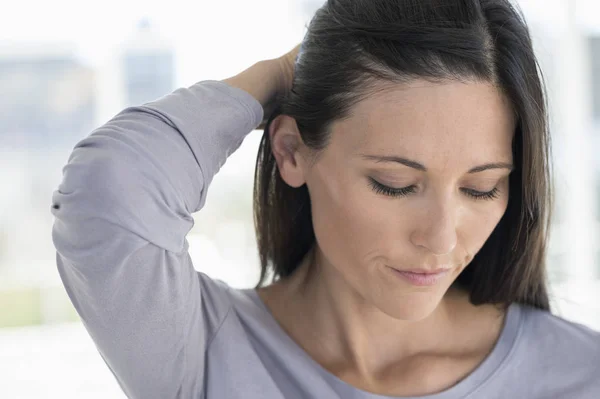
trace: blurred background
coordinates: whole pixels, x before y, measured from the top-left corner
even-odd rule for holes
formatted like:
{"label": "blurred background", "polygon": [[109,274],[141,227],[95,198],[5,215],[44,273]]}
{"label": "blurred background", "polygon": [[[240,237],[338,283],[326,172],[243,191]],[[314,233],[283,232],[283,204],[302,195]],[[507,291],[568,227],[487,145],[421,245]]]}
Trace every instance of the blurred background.
{"label": "blurred background", "polygon": [[[64,0],[22,0],[4,5],[0,18],[0,280],[0,398],[125,398],[79,320],[65,292],[57,272],[51,234],[53,220],[50,212],[51,196],[61,180],[62,169],[75,143],[127,106],[147,102],[200,80],[230,77],[258,60],[282,55],[302,39],[307,22],[323,0],[174,0],[166,1],[142,0],[92,2]],[[600,3],[596,0],[522,0],[518,2],[530,24],[537,54],[546,78],[550,100],[557,199],[548,260],[554,311],[561,316],[600,330]],[[260,134],[253,131],[213,181],[205,208],[194,216],[197,223],[189,236],[191,254],[197,268],[236,287],[251,287],[257,282],[259,271],[252,221],[251,194],[254,165]]]}

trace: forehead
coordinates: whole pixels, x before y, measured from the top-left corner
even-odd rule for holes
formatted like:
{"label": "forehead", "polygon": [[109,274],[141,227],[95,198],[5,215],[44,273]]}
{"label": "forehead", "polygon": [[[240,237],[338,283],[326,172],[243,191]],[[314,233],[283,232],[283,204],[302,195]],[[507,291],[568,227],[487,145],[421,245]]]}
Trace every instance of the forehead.
{"label": "forehead", "polygon": [[331,141],[339,150],[356,154],[372,153],[390,155],[410,156],[434,168],[437,164],[450,162],[459,165],[482,161],[512,161],[511,146],[515,123],[508,100],[497,87],[485,82],[466,82],[451,81],[440,83],[433,83],[421,80],[416,80],[409,83],[391,84],[367,96],[353,108],[350,117],[333,123]]}

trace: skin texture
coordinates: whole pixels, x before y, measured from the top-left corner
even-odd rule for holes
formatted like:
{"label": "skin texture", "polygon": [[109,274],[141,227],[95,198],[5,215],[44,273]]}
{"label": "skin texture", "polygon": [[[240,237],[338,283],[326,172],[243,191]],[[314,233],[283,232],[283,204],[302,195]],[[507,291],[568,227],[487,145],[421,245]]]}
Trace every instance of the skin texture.
{"label": "skin texture", "polygon": [[[483,245],[506,211],[510,168],[498,167],[472,173],[474,168],[488,164],[513,164],[511,145],[515,125],[510,106],[500,90],[489,83],[448,81],[439,83],[416,80],[404,84],[387,83],[355,106],[349,118],[333,123],[329,145],[317,155],[303,144],[294,119],[285,115],[278,116],[271,125],[269,133],[280,173],[286,183],[294,187],[306,184],[310,193],[316,244],[294,275],[260,290],[259,294],[283,329],[319,364],[345,381],[361,389],[385,395],[426,395],[447,389],[470,373],[491,351],[501,331],[504,312],[490,305],[476,307],[470,304],[466,293],[450,286]],[[391,270],[433,269],[450,266],[450,272],[433,286],[415,286]],[[394,189],[409,188],[405,196],[390,196],[373,187],[373,180]],[[371,157],[403,157],[423,165],[426,170],[419,170],[401,163]],[[497,189],[493,199],[476,199],[468,194],[480,195]]]}

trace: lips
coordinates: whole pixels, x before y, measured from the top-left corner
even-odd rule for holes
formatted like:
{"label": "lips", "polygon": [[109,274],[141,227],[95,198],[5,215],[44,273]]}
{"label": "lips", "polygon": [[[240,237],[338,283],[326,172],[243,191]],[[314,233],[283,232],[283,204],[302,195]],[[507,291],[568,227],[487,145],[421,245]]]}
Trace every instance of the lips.
{"label": "lips", "polygon": [[407,269],[402,269],[389,266],[387,266],[399,272],[403,272],[408,273],[426,275],[433,275],[443,273],[448,271],[453,267],[449,266],[443,266],[432,268]]}
{"label": "lips", "polygon": [[449,268],[439,268],[431,270],[423,269],[412,269],[412,271],[399,270],[394,268],[388,267],[389,270],[395,275],[402,278],[405,281],[417,286],[431,286],[435,285],[444,278],[448,274],[451,269]]}
{"label": "lips", "polygon": [[427,269],[409,269],[411,270],[394,269],[400,272],[403,272],[415,274],[429,275],[433,275],[445,272],[451,269],[449,268],[451,267],[441,267],[443,268]]}

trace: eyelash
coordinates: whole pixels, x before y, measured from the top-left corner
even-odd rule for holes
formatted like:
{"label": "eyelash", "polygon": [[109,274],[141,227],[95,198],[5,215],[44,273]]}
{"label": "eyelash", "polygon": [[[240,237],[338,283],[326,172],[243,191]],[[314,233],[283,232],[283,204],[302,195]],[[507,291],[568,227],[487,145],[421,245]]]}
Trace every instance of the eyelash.
{"label": "eyelash", "polygon": [[[392,188],[382,184],[375,180],[376,179],[369,178],[371,188],[373,189],[375,193],[393,197],[401,197],[406,196],[415,192],[415,185],[402,188]],[[462,189],[465,194],[470,197],[476,200],[492,200],[498,198],[498,189],[497,187],[492,190],[488,192],[481,192],[473,190],[467,189]]]}

